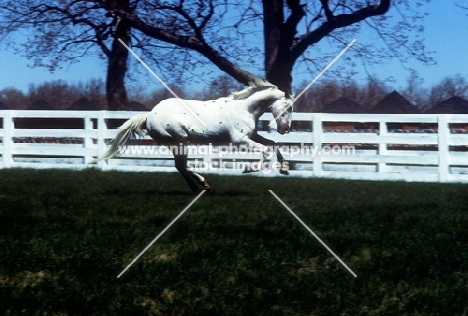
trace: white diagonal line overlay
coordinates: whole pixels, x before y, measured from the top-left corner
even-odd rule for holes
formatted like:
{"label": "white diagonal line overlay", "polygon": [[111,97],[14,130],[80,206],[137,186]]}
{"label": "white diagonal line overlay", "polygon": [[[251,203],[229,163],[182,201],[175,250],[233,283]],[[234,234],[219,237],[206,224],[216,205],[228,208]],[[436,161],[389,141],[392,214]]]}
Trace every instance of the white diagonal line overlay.
{"label": "white diagonal line overlay", "polygon": [[189,208],[200,198],[203,193],[205,193],[205,190],[202,190],[198,196],[172,221],[152,242],[142,251],[140,253],[117,277],[118,278],[124,274],[143,254],[145,252],[166,232]]}
{"label": "white diagonal line overlay", "polygon": [[309,84],[309,85],[304,88],[290,103],[287,107],[280,112],[274,119],[270,121],[269,126],[270,126],[286,111],[292,106],[295,101],[313,85],[330,67],[356,42],[356,39],[354,39],[328,64]]}
{"label": "white diagonal line overlay", "polygon": [[355,277],[357,277],[357,275],[339,258],[322,240],[304,223],[287,205],[271,190],[268,191],[288,210],[305,228],[323,245],[340,263]]}
{"label": "white diagonal line overlay", "polygon": [[149,67],[136,53],[119,38],[119,42],[141,63],[162,85],[189,111],[203,126],[207,126],[205,122],[189,108],[177,94]]}

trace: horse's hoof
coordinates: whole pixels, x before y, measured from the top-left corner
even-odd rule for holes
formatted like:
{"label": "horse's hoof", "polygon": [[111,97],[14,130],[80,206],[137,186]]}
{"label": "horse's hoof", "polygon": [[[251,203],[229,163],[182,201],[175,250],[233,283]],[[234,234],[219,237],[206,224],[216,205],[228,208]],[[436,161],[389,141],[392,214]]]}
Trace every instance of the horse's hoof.
{"label": "horse's hoof", "polygon": [[257,172],[261,170],[256,168],[257,167],[252,168],[248,166],[246,166],[243,172],[244,173],[248,173]]}
{"label": "horse's hoof", "polygon": [[283,161],[281,165],[281,167],[279,171],[280,171],[280,174],[287,175],[289,175],[289,171],[288,173],[289,167],[289,162],[285,161]]}
{"label": "horse's hoof", "polygon": [[215,192],[214,191],[213,189],[210,185],[207,185],[203,186],[203,191],[206,191],[206,194],[211,195]]}

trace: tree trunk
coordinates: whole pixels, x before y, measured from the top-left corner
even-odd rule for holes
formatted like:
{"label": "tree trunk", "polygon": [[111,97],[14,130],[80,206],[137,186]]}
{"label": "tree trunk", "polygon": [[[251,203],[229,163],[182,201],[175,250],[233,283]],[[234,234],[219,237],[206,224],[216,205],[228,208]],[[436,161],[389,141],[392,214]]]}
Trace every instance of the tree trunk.
{"label": "tree trunk", "polygon": [[263,21],[264,25],[265,61],[265,67],[266,79],[270,82],[274,84],[288,96],[292,96],[292,77],[291,72],[296,59],[291,53],[292,48],[297,25],[305,14],[299,0],[292,0],[286,1],[291,13],[285,22],[284,17],[284,0],[263,0],[263,7],[264,17]]}
{"label": "tree trunk", "polygon": [[293,63],[287,61],[282,61],[281,59],[277,59],[270,67],[269,69],[266,69],[266,80],[275,85],[286,94],[287,98],[292,96],[292,69]]}
{"label": "tree trunk", "polygon": [[124,81],[127,69],[128,51],[119,41],[120,38],[126,45],[129,45],[130,39],[131,27],[129,22],[123,19],[121,21],[118,17],[117,21],[115,35],[109,57],[106,82],[106,93],[108,106],[109,110],[124,110],[128,109],[128,105],[129,103]]}

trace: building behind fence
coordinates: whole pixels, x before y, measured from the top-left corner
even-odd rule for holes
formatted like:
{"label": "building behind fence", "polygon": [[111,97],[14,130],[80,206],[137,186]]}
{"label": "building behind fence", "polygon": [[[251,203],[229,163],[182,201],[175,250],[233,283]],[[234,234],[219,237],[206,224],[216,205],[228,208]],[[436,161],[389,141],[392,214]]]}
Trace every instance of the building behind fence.
{"label": "building behind fence", "polygon": [[[268,113],[261,117],[261,135],[279,143],[281,151],[290,164],[290,175],[295,176],[351,179],[450,182],[468,182],[468,115],[452,114],[349,114],[293,113],[293,132],[282,136],[267,127],[272,115]],[[139,171],[175,171],[172,155],[167,148],[155,145],[149,137],[129,147],[119,158],[92,163],[106,152],[109,141],[116,135],[116,128],[127,119],[142,112],[80,111],[40,111],[0,110],[0,168],[59,168],[74,169],[97,168],[104,170]],[[254,162],[260,158],[260,154],[240,152],[223,147],[213,147],[209,150],[192,148],[192,153],[189,157],[189,165],[201,172],[216,172],[228,174],[241,174],[241,170],[234,170],[243,162]],[[260,171],[257,175],[279,175],[278,171],[269,173]],[[213,166],[224,166],[221,170]]]}

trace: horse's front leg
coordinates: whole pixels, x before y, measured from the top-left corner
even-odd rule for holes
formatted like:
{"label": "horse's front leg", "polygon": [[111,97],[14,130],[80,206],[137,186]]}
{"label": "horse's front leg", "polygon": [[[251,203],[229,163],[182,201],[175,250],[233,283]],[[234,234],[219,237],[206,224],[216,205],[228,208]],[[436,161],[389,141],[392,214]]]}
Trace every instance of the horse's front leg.
{"label": "horse's front leg", "polygon": [[278,143],[272,140],[262,137],[256,133],[252,136],[252,140],[261,144],[272,147],[276,155],[277,159],[277,160],[281,165],[280,169],[280,173],[285,175],[289,175],[289,162],[285,160],[280,151]]}
{"label": "horse's front leg", "polygon": [[249,150],[249,151],[258,152],[262,153],[262,157],[257,164],[251,166],[247,165],[244,170],[243,173],[247,173],[260,171],[262,169],[263,163],[264,161],[268,159],[270,155],[268,147],[260,143],[256,142],[251,139],[246,139],[245,141],[240,144],[240,146],[247,146]]}

